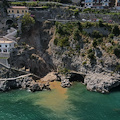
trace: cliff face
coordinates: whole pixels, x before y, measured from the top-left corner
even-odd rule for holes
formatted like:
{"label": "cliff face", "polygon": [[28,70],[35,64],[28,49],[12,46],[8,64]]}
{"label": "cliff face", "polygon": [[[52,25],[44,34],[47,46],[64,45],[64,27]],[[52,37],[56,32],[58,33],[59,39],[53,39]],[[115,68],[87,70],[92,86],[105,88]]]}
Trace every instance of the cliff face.
{"label": "cliff face", "polygon": [[[96,31],[101,32],[100,34],[97,34],[101,39],[97,38],[97,42],[92,38],[93,32],[90,31],[90,27],[86,29],[86,28],[82,31],[85,31],[89,33],[79,32],[79,33],[76,38],[75,34],[76,35],[77,34],[75,29],[78,27],[74,24],[72,29],[70,28],[71,33],[64,33],[65,36],[60,36],[60,32],[59,35],[56,30],[57,28],[54,23],[47,21],[43,23],[37,22],[35,25],[27,34],[25,33],[22,37],[18,43],[21,44],[25,44],[25,43],[30,46],[24,45],[22,49],[18,47],[14,49],[16,52],[11,53],[11,59],[10,57],[11,65],[13,66],[30,68],[30,71],[42,77],[44,76],[51,71],[62,71],[66,69],[68,70],[72,70],[84,73],[86,76],[84,81],[87,86],[87,89],[94,91],[108,92],[111,88],[118,86],[120,83],[118,82],[120,77],[119,76],[120,66],[119,68],[120,61],[119,56],[116,56],[113,52],[113,47],[119,45],[119,41],[115,38],[111,38],[108,40],[106,36],[109,36],[110,32],[109,29],[107,29],[103,27],[100,28],[92,27],[92,31]],[[99,77],[104,75],[105,77],[106,75],[105,79],[101,77]],[[101,33],[105,33],[104,34],[101,38]],[[69,25],[71,24],[65,24],[66,26],[71,26]],[[68,35],[68,40],[66,37],[66,34]],[[65,28],[63,32],[67,31]],[[90,75],[94,77],[89,77]],[[116,81],[116,76],[118,76]],[[62,24],[58,27],[62,26]],[[62,40],[67,40],[67,43],[66,41]],[[94,86],[97,85],[97,87]],[[98,82],[95,81],[100,81]]]}
{"label": "cliff face", "polygon": [[31,72],[36,74],[40,76],[41,77],[45,76],[47,73],[51,71],[56,69],[53,63],[52,62],[51,57],[48,53],[47,51],[49,42],[51,39],[54,31],[53,24],[48,22],[43,23],[37,22],[31,30],[26,33],[25,34],[24,32],[22,37],[18,42],[18,44],[21,46],[16,47],[11,53],[9,61],[11,65],[11,66],[21,68],[25,67],[26,68],[30,68],[30,70]]}

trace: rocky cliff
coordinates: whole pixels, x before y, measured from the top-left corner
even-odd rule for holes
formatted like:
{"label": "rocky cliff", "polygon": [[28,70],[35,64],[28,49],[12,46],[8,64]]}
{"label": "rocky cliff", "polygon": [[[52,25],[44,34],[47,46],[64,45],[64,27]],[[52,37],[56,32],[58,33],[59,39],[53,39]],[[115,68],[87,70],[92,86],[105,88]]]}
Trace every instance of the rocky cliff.
{"label": "rocky cliff", "polygon": [[[119,68],[120,62],[119,56],[120,55],[116,54],[115,49],[119,50],[119,38],[118,40],[114,37],[109,36],[110,32],[113,28],[106,24],[102,26],[101,26],[100,22],[98,25],[94,26],[95,25],[88,23],[82,25],[85,26],[81,29],[80,23],[74,23],[58,24],[56,25],[52,22],[51,22],[46,21],[42,23],[40,22],[36,22],[35,26],[27,33],[23,34],[18,44],[23,46],[21,47],[23,48],[16,47],[12,53],[11,52],[10,62],[12,66],[17,67],[23,67],[30,68],[31,72],[32,72],[42,77],[44,76],[51,71],[55,71],[59,72],[64,71],[65,73],[70,71],[73,70],[79,72],[81,72],[86,76],[82,82],[87,85],[87,89],[92,91],[107,92],[114,87],[119,86],[120,82],[119,83],[120,78],[119,76],[120,66]],[[68,83],[71,78],[70,76],[69,78],[66,77],[61,81],[66,84],[62,86],[67,86],[65,85],[71,86]],[[77,78],[77,80],[81,79],[82,78]],[[29,45],[24,45],[27,44]]]}

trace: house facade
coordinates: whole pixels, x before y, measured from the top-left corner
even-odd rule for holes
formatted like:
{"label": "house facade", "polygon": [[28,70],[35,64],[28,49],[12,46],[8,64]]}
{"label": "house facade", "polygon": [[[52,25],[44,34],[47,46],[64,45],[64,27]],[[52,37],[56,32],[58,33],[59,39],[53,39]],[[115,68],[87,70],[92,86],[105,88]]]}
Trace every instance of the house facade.
{"label": "house facade", "polygon": [[100,9],[105,8],[114,7],[115,3],[115,0],[85,0],[85,2],[84,6],[87,8],[96,8]]}
{"label": "house facade", "polygon": [[14,49],[15,42],[13,41],[9,41],[4,39],[6,38],[0,38],[0,53],[9,53],[12,49],[13,47]]}
{"label": "house facade", "polygon": [[11,17],[19,17],[23,15],[24,15],[24,14],[29,12],[28,8],[24,6],[11,6],[11,7],[7,9],[8,15]]}
{"label": "house facade", "polygon": [[86,8],[92,8],[93,6],[93,0],[85,0],[85,4],[84,2]]}

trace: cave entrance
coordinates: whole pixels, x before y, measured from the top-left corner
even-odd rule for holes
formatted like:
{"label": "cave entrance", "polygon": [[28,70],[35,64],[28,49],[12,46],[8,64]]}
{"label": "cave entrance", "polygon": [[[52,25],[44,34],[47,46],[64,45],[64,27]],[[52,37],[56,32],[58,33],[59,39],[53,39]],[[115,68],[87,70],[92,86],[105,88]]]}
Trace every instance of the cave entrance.
{"label": "cave entrance", "polygon": [[70,80],[69,78],[70,82],[75,81],[81,82],[84,83],[84,77],[86,76],[79,74],[75,73],[71,73]]}
{"label": "cave entrance", "polygon": [[119,85],[115,87],[110,90],[109,92],[120,92],[120,85]]}

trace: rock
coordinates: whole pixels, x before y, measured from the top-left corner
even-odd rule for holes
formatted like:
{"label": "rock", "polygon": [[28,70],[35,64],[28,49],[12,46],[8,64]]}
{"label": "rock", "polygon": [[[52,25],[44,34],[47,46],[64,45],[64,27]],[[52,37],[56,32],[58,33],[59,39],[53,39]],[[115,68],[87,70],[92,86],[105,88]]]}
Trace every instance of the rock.
{"label": "rock", "polygon": [[98,58],[102,57],[102,53],[99,48],[96,48],[95,51],[95,56],[100,57]]}
{"label": "rock", "polygon": [[51,72],[49,73],[44,77],[39,80],[46,82],[50,82],[57,81],[58,80],[57,76],[55,72]]}
{"label": "rock", "polygon": [[38,83],[35,82],[31,83],[31,84],[29,89],[33,92],[38,91],[42,91],[42,87],[40,87],[40,85]]}
{"label": "rock", "polygon": [[28,89],[34,92],[37,91],[42,91],[44,89],[50,90],[49,86],[49,82],[47,82],[43,83],[45,84],[36,82],[30,77],[26,77],[22,78],[17,78],[19,79],[15,78],[17,79],[13,78],[13,80],[6,80],[0,81],[0,91],[7,91],[13,89],[21,88],[24,89]]}
{"label": "rock", "polygon": [[70,79],[65,79],[61,81],[61,86],[64,88],[72,86],[71,85],[70,81],[68,80]]}
{"label": "rock", "polygon": [[87,89],[91,91],[97,91],[103,93],[109,92],[111,89],[120,85],[120,75],[116,76],[111,76],[110,74],[102,73],[90,73],[92,74],[88,74],[85,78],[84,83],[85,84],[87,85]]}

